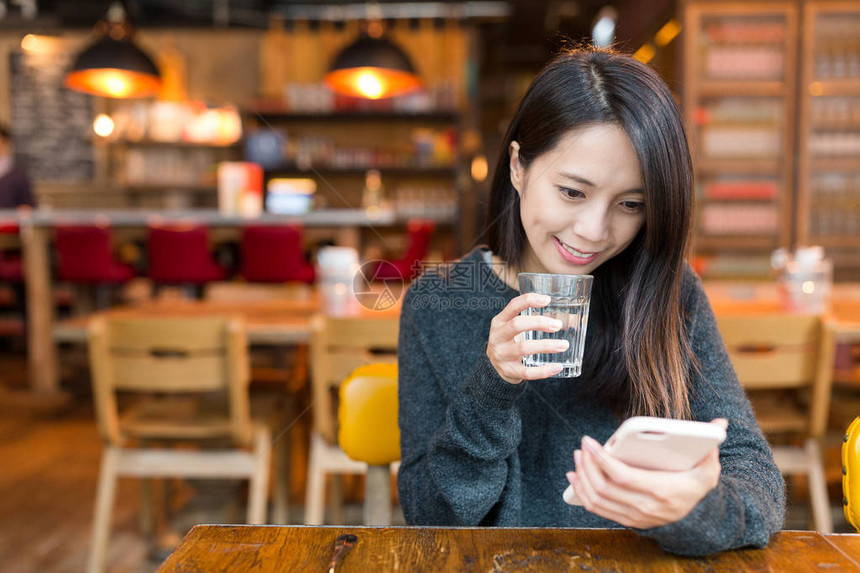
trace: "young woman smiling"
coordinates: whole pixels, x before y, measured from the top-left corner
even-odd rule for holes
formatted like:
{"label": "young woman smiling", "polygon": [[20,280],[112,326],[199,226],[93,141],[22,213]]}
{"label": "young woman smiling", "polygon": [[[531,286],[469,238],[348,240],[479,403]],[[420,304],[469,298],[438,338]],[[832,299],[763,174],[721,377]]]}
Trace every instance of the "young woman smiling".
{"label": "young woman smiling", "polygon": [[[586,49],[561,54],[533,81],[509,127],[492,184],[489,211],[488,248],[477,248],[444,272],[427,272],[411,286],[404,301],[400,335],[400,414],[402,464],[397,482],[407,523],[429,525],[628,527],[655,539],[668,551],[697,555],[748,545],[763,546],[783,523],[785,485],[729,362],[701,283],[684,261],[692,218],[693,192],[691,161],[681,115],[667,86],[652,69],[630,58],[608,50]],[[648,415],[708,421],[728,427],[728,440],[689,472],[661,472],[630,467],[603,454],[601,445],[626,417]],[[568,379],[553,378],[561,365],[523,366],[523,355],[561,351],[557,340],[522,340],[524,330],[556,331],[552,318],[519,315],[526,308],[547,305],[547,297],[517,292],[518,272],[593,274],[594,281],[582,376]],[[584,506],[567,506],[560,495],[569,482]]]}

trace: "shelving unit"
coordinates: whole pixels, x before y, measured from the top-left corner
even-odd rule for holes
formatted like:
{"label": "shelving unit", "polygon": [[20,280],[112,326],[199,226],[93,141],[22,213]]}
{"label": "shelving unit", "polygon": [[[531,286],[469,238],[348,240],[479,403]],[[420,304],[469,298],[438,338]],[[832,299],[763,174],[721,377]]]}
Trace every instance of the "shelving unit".
{"label": "shelving unit", "polygon": [[173,210],[217,207],[217,166],[219,162],[242,160],[241,121],[234,107],[213,107],[203,102],[189,101],[121,101],[102,103],[101,110],[112,118],[112,127],[93,135],[93,142],[100,158],[98,180],[116,198],[115,207],[124,207]]}
{"label": "shelving unit", "polygon": [[697,185],[697,221],[694,248],[700,270],[706,278],[753,278],[769,275],[769,252],[780,246],[788,246],[792,238],[794,123],[796,104],[795,92],[798,42],[798,11],[795,4],[783,2],[720,2],[693,0],[684,3],[685,54],[683,103],[693,151]]}
{"label": "shelving unit", "polygon": [[803,52],[800,88],[801,108],[799,138],[797,243],[822,245],[834,259],[836,280],[860,281],[860,2],[807,2],[804,6]]}
{"label": "shelving unit", "polygon": [[110,180],[112,186],[127,197],[130,206],[154,208],[161,208],[169,206],[191,208],[215,207],[217,203],[216,168],[219,161],[241,160],[241,146],[186,142],[130,141],[122,140],[108,143]]}
{"label": "shelving unit", "polygon": [[378,170],[384,187],[384,201],[394,212],[402,224],[412,217],[426,217],[435,220],[439,226],[437,232],[458,243],[461,239],[457,234],[460,212],[462,163],[459,150],[459,114],[447,111],[434,112],[368,111],[317,113],[298,113],[269,106],[259,106],[244,111],[248,146],[255,145],[255,134],[262,133],[267,139],[265,155],[255,158],[263,164],[265,183],[274,178],[311,178],[317,182],[315,205],[333,208],[358,208],[363,206],[363,191],[368,170]]}

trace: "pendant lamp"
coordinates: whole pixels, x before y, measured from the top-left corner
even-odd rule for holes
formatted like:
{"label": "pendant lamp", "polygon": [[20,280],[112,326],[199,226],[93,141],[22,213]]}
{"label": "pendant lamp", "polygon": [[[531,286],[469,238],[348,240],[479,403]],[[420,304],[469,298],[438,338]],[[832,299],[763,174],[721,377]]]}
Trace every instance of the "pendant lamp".
{"label": "pendant lamp", "polygon": [[65,85],[71,89],[95,95],[113,98],[133,98],[154,95],[160,86],[160,73],[152,59],[136,46],[131,40],[132,28],[122,4],[118,2],[111,6],[105,19],[96,25],[96,33],[101,36],[91,45],[78,54],[72,67],[65,77]]}
{"label": "pendant lamp", "polygon": [[324,81],[338,94],[369,99],[378,99],[407,94],[421,88],[422,83],[407,55],[397,46],[382,36],[382,23],[372,22],[368,27],[367,32],[343,49],[334,61]]}

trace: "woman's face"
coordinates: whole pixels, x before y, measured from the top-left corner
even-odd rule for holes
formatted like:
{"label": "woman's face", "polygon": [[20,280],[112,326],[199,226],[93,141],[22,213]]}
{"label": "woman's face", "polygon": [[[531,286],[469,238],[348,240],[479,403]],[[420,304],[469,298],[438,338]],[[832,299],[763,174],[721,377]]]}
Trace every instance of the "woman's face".
{"label": "woman's face", "polygon": [[510,152],[511,181],[520,197],[520,215],[528,240],[519,271],[567,274],[588,274],[605,262],[624,250],[634,239],[644,224],[644,197],[639,163],[634,149],[626,133],[618,126],[611,124],[599,124],[568,132],[555,148],[534,159],[527,170],[519,163],[519,144],[512,141]]}

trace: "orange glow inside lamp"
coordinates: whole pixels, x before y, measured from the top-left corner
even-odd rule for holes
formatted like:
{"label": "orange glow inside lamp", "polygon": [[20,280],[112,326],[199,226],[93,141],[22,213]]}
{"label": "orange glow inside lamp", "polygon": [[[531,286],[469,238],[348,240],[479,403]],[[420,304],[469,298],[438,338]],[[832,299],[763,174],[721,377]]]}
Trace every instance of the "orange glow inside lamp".
{"label": "orange glow inside lamp", "polygon": [[401,49],[383,37],[362,36],[342,50],[335,60],[330,71],[325,78],[325,82],[338,94],[369,99],[378,99],[407,94],[421,88],[422,83],[409,59]]}
{"label": "orange glow inside lamp", "polygon": [[100,37],[78,55],[71,69],[65,77],[65,85],[71,89],[95,95],[114,98],[133,98],[154,95],[160,87],[160,73],[152,59],[136,46],[131,40],[132,28],[125,16],[125,11],[120,3],[115,3],[109,10],[105,20],[98,23],[95,28]]}

